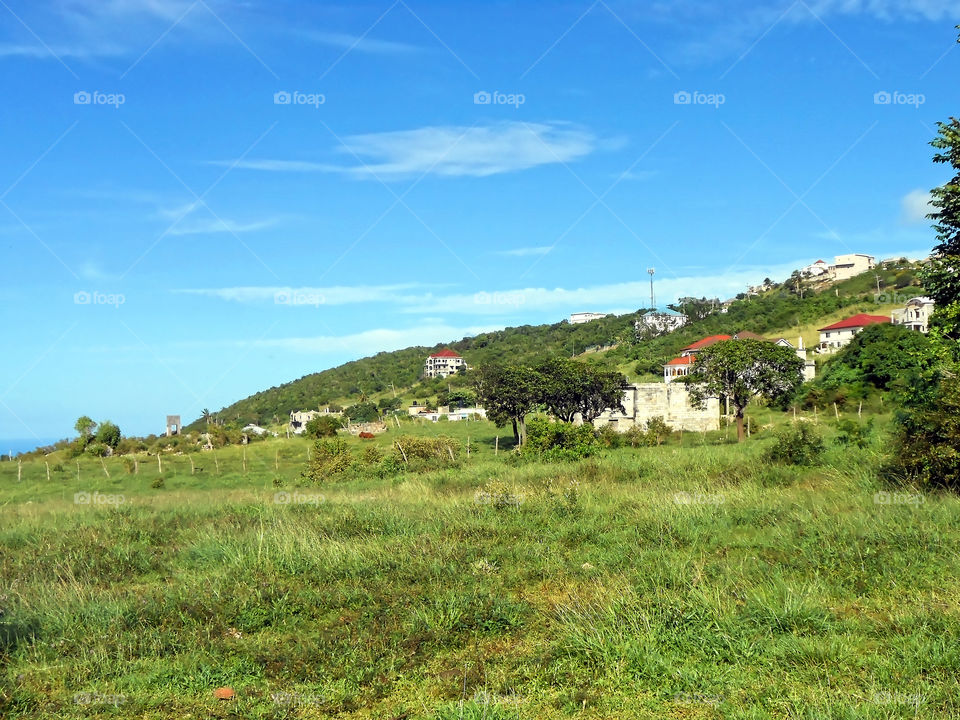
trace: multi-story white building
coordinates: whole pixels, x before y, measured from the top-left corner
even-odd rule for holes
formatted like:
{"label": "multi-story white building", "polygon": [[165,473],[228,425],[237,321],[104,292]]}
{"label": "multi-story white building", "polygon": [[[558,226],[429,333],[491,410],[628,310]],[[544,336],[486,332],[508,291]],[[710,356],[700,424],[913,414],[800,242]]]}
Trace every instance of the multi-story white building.
{"label": "multi-story white building", "polygon": [[848,344],[858,333],[868,326],[880,323],[890,323],[890,319],[886,316],[870,315],[861,313],[819,329],[820,341],[816,349],[817,353],[832,353]]}
{"label": "multi-story white building", "polygon": [[855,253],[835,256],[835,264],[829,267],[833,279],[838,281],[845,280],[865,272],[873,269],[876,265],[874,257],[864,254],[857,254]]}
{"label": "multi-story white building", "polygon": [[912,330],[927,334],[929,330],[929,320],[935,308],[935,303],[932,298],[921,296],[910,299],[903,309],[894,310],[891,315],[892,324],[905,326]]}
{"label": "multi-story white building", "polygon": [[460,371],[460,369],[467,367],[465,360],[457,353],[448,349],[444,349],[439,352],[429,356],[425,361],[424,372],[424,377],[429,378],[441,377],[445,378]]}

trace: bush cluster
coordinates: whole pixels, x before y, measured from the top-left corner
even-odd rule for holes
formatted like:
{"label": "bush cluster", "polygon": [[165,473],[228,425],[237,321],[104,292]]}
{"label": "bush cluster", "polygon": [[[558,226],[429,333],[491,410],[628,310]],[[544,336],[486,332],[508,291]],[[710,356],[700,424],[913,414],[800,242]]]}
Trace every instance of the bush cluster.
{"label": "bush cluster", "polygon": [[818,429],[811,423],[807,421],[798,421],[776,432],[774,444],[767,451],[766,456],[769,461],[783,464],[804,466],[817,464],[824,453],[825,447],[824,439]]}

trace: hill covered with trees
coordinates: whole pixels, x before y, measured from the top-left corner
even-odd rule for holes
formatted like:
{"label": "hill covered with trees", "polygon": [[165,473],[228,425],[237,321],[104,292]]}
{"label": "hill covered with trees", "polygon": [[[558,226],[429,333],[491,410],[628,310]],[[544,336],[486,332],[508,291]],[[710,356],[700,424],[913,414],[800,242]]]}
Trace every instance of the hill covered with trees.
{"label": "hill covered with trees", "polygon": [[[747,330],[760,334],[784,334],[795,340],[795,328],[819,321],[843,310],[883,312],[895,296],[898,300],[922,292],[918,287],[904,287],[904,272],[912,272],[910,263],[900,262],[828,287],[806,288],[791,281],[775,287],[762,295],[746,297],[733,303],[725,312],[707,300],[677,306],[690,316],[692,321],[678,331],[655,337],[638,337],[633,324],[648,310],[603,318],[582,324],[560,323],[512,327],[429,347],[417,346],[360,359],[261,391],[211,414],[214,420],[229,424],[253,422],[263,424],[282,422],[291,411],[372,401],[397,395],[429,399],[449,389],[467,384],[467,377],[428,380],[421,378],[425,357],[446,347],[462,354],[472,367],[494,362],[536,364],[552,356],[572,357],[579,354],[607,369],[623,371],[630,379],[652,379],[661,375],[662,364],[677,354],[682,347],[706,335]],[[202,417],[185,429],[198,429],[205,423]]]}

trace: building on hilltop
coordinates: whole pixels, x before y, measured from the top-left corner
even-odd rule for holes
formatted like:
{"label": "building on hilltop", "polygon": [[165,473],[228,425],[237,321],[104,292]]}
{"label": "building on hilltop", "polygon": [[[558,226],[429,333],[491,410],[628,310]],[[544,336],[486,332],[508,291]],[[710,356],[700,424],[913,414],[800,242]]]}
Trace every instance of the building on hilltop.
{"label": "building on hilltop", "polygon": [[570,315],[569,322],[571,324],[583,324],[594,320],[603,318],[609,315],[605,313],[589,312],[578,312]]}
{"label": "building on hilltop", "polygon": [[830,265],[821,259],[819,259],[811,264],[800,269],[801,276],[809,277],[819,277],[830,274]]}
{"label": "building on hilltop", "polygon": [[872,315],[861,313],[819,329],[820,341],[815,351],[819,353],[831,353],[845,346],[864,328],[873,324],[890,323],[891,319],[886,316]]}
{"label": "building on hilltop", "polygon": [[902,309],[894,310],[891,315],[891,322],[896,325],[902,325],[911,330],[927,334],[929,330],[930,317],[935,309],[935,303],[932,298],[921,296],[910,299]]}
{"label": "building on hilltop", "polygon": [[438,352],[429,356],[426,360],[424,366],[424,378],[433,378],[440,377],[444,378],[468,368],[464,358],[454,351],[446,348]]}
{"label": "building on hilltop", "polygon": [[830,273],[833,280],[839,281],[848,279],[875,268],[875,257],[864,254],[852,253],[854,254],[836,255],[834,265],[830,266]]}
{"label": "building on hilltop", "polygon": [[680,356],[671,360],[664,365],[664,383],[669,384],[678,379],[689,375],[692,367],[696,360],[698,352],[717,343],[729,340],[756,340],[773,343],[794,350],[798,357],[804,361],[803,377],[805,381],[813,379],[816,371],[815,362],[807,358],[807,352],[801,337],[796,347],[786,340],[782,338],[772,341],[750,331],[740,331],[733,335],[715,335],[704,338],[689,345],[681,351]]}
{"label": "building on hilltop", "polygon": [[667,310],[659,310],[647,313],[641,316],[634,324],[638,336],[645,332],[649,332],[653,335],[660,335],[672,332],[686,325],[688,321],[687,316],[681,313],[669,309]]}
{"label": "building on hilltop", "polygon": [[732,339],[731,335],[715,335],[706,337],[687,346],[681,350],[680,356],[669,361],[664,367],[664,383],[670,383],[679,378],[687,376],[698,352],[703,349],[719,342]]}

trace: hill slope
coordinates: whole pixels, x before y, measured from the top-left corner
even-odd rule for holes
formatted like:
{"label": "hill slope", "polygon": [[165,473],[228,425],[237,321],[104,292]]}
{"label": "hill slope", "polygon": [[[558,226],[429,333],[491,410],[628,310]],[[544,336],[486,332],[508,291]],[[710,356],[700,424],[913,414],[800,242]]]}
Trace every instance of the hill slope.
{"label": "hill slope", "polygon": [[[782,335],[794,342],[800,332],[808,344],[816,337],[815,328],[837,318],[862,311],[884,314],[895,304],[888,302],[895,292],[904,299],[921,291],[914,286],[894,290],[896,269],[879,271],[880,288],[886,296],[876,300],[876,280],[873,271],[834,285],[805,292],[803,299],[781,288],[734,303],[726,313],[713,313],[665,336],[635,343],[633,325],[642,312],[613,316],[578,325],[563,322],[546,325],[526,325],[483,334],[431,347],[417,346],[360,359],[256,393],[221,410],[215,416],[227,422],[257,422],[263,424],[282,422],[292,410],[316,408],[332,403],[344,405],[395,394],[427,399],[448,386],[448,380],[420,380],[425,356],[446,347],[461,353],[472,366],[499,360],[532,363],[550,355],[576,356],[589,347],[616,344],[611,350],[587,354],[584,358],[622,372],[632,379],[660,377],[661,365],[687,344],[706,335],[746,330],[769,336]],[[187,429],[200,428],[200,419]],[[457,377],[452,384],[465,382]]]}

